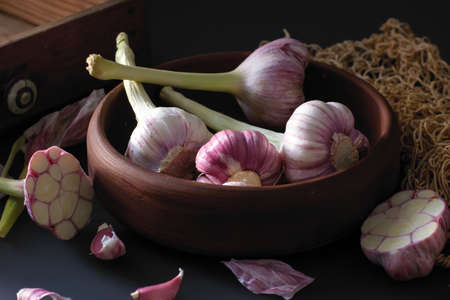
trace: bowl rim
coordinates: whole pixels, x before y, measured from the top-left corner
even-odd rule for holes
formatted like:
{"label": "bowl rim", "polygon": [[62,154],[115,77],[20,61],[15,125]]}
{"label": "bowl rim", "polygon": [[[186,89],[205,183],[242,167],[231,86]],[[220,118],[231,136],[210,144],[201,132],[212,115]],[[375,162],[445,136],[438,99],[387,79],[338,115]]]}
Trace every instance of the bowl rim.
{"label": "bowl rim", "polygon": [[[380,108],[381,121],[379,126],[380,132],[377,143],[370,146],[370,149],[365,157],[354,163],[354,165],[347,169],[338,171],[322,176],[312,178],[296,182],[275,185],[256,187],[249,187],[218,185],[199,182],[192,180],[180,178],[161,173],[153,172],[133,163],[117,150],[110,142],[106,133],[105,103],[112,102],[114,94],[124,93],[123,81],[117,85],[105,95],[101,102],[96,109],[90,121],[88,132],[97,134],[97,144],[103,145],[103,151],[106,151],[109,157],[114,159],[118,163],[129,168],[124,172],[142,180],[151,181],[153,185],[163,184],[168,185],[176,190],[184,190],[188,188],[225,191],[234,192],[260,192],[275,191],[295,188],[329,180],[335,177],[343,176],[356,168],[359,168],[373,158],[375,149],[381,146],[386,140],[387,135],[395,130],[396,120],[393,110],[387,100],[374,88],[368,83],[349,72],[332,65],[314,60],[310,60],[310,64],[315,65],[335,73],[350,81],[360,88],[365,90],[377,104],[376,106]],[[153,66],[157,68],[163,69],[170,65],[177,64],[182,64],[193,60],[210,56],[239,55],[245,56],[249,54],[249,51],[226,51],[200,54],[175,59]]]}

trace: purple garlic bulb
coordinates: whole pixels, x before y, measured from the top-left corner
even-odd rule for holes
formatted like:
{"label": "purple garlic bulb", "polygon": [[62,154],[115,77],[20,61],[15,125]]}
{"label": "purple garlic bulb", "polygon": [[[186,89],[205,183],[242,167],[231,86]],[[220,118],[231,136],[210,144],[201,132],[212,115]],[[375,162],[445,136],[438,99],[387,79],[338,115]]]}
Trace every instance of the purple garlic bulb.
{"label": "purple garlic bulb", "polygon": [[361,228],[361,248],[368,259],[372,262],[382,266],[390,277],[397,280],[407,280],[427,276],[432,270],[437,257],[446,245],[447,233],[450,228],[450,211],[445,200],[432,190],[407,190],[396,193],[384,202],[377,206],[364,222]]}
{"label": "purple garlic bulb", "polygon": [[242,74],[240,83],[241,87],[239,92],[235,94],[239,104],[247,117],[253,124],[275,128],[283,128],[286,123],[296,108],[305,101],[303,90],[303,86],[305,75],[305,70],[308,64],[309,58],[308,52],[304,44],[292,38],[281,38],[265,44],[254,51],[240,65],[235,71]]}
{"label": "purple garlic bulb", "polygon": [[281,149],[286,168],[286,177],[290,183],[301,180],[329,174],[338,170],[343,170],[348,168],[359,159],[359,153],[368,149],[369,143],[367,139],[361,132],[354,128],[354,118],[352,112],[343,104],[336,102],[325,102],[318,100],[313,100],[304,103],[297,108],[287,123],[285,132],[283,137]]}
{"label": "purple garlic bulb", "polygon": [[282,167],[281,156],[273,145],[269,143],[266,137],[257,131],[249,130],[238,131],[232,130],[222,130],[214,135],[209,142],[201,147],[196,157],[196,168],[201,174],[198,181],[216,184],[242,186],[250,186],[273,185],[277,183],[282,173]]}
{"label": "purple garlic bulb", "polygon": [[149,170],[189,179],[193,177],[193,173],[197,151],[209,140],[212,135],[201,120],[197,117],[178,108],[174,107],[157,107],[150,110],[139,120],[137,125],[130,137],[126,154],[133,162]]}
{"label": "purple garlic bulb", "polygon": [[[127,149],[125,154],[135,163],[149,170],[187,179],[192,178],[195,170],[195,157],[198,150],[212,135],[201,120],[197,117],[178,108],[172,107],[156,107],[153,103],[140,82],[124,80],[124,86],[128,100],[136,116],[137,125],[130,137]],[[116,39],[116,60],[123,65],[135,65],[134,54],[129,45],[127,34],[121,32]]]}

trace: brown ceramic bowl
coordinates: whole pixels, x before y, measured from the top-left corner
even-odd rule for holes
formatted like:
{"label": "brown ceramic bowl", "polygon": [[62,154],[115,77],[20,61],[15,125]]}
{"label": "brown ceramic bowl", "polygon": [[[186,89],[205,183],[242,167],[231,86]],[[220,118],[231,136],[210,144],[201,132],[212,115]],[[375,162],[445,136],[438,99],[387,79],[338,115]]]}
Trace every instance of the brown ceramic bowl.
{"label": "brown ceramic bowl", "polygon": [[[329,243],[358,230],[362,222],[376,204],[384,200],[395,191],[398,185],[400,157],[399,129],[392,111],[386,100],[369,85],[346,72],[322,63],[312,62],[306,71],[305,92],[307,99],[320,99],[326,101],[339,101],[347,105],[355,115],[356,127],[366,134],[371,143],[371,151],[352,168],[326,176],[301,182],[261,188],[208,185],[148,171],[132,163],[123,155],[129,136],[135,125],[135,120],[121,84],[106,95],[92,117],[87,136],[88,163],[98,197],[110,212],[138,233],[156,242],[186,251],[211,255],[256,256],[282,255],[306,250]],[[232,70],[247,56],[249,52],[229,52],[202,55],[175,60],[162,64],[158,68],[186,71],[207,72],[220,72]],[[243,120],[241,112],[233,97],[227,94],[186,91],[187,95],[212,108]],[[159,87],[148,85],[148,90],[153,100],[161,105],[158,98]]]}

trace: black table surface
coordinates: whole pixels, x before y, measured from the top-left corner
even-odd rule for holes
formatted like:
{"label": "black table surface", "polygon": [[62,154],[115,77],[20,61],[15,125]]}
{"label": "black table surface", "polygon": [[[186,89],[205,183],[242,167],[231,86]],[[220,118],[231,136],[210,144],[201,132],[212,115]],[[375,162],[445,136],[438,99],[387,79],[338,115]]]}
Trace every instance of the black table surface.
{"label": "black table surface", "polygon": [[[282,299],[272,295],[255,295],[245,289],[221,262],[231,257],[210,257],[187,253],[156,244],[137,235],[107,212],[100,204],[96,204],[92,222],[80,234],[70,241],[61,241],[33,223],[25,212],[7,237],[0,241],[0,300],[15,299],[16,292],[22,287],[39,287],[54,291],[76,300],[101,299],[131,299],[129,294],[139,287],[168,280],[177,274],[179,266],[184,269],[185,275],[177,299],[237,299]],[[231,50],[246,50],[255,48],[260,40],[273,39],[282,36],[282,28],[287,28],[292,36],[307,43],[316,43],[325,47],[344,40],[358,40],[375,33],[388,18],[393,17],[410,24],[417,36],[428,36],[431,42],[439,46],[443,58],[450,61],[449,22],[447,14],[450,9],[449,2],[443,1],[408,2],[398,3],[393,1],[359,2],[355,4],[348,4],[341,1],[327,2],[322,1],[293,3],[286,1],[277,1],[266,4],[240,1],[200,2],[148,1],[147,6],[147,23],[151,64],[155,64],[174,58],[202,53]],[[314,282],[296,294],[295,299],[447,299],[450,295],[450,271],[436,266],[428,277],[405,282],[398,282],[389,278],[381,267],[371,264],[362,253],[359,244],[359,231],[357,227],[348,237],[318,249],[283,257],[272,257],[288,263],[294,268],[315,278]],[[89,245],[98,225],[104,222],[111,223],[127,247],[127,255],[114,261],[102,261],[89,254]],[[85,144],[72,149],[82,161],[86,161]],[[15,133],[3,138],[5,145],[11,142]],[[4,146],[1,153],[3,161],[8,150]]]}

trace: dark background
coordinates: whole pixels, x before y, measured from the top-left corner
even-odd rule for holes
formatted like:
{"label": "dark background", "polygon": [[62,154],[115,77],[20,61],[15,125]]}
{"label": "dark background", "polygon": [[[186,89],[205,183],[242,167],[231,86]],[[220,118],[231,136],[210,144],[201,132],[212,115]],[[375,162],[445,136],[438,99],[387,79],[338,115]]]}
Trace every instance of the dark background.
{"label": "dark background", "polygon": [[440,48],[442,56],[448,62],[450,58],[450,44],[449,40],[450,22],[448,14],[450,7],[450,1],[318,1],[233,1],[149,1],[147,5],[147,26],[150,39],[150,57],[153,64],[177,57],[202,53],[229,50],[243,50],[254,49],[261,40],[275,39],[283,35],[282,29],[286,28],[294,38],[306,43],[315,43],[325,47],[346,40],[359,40],[379,31],[379,27],[389,18],[393,17],[410,24],[417,36],[426,36]]}
{"label": "dark background", "polygon": [[[75,300],[104,299],[131,299],[128,295],[138,287],[168,280],[177,274],[178,267],[185,269],[185,276],[177,299],[282,299],[272,295],[254,295],[241,286],[235,277],[220,262],[229,258],[194,255],[163,247],[141,238],[122,225],[98,205],[92,223],[73,240],[66,242],[60,241],[32,223],[27,214],[23,214],[7,239],[0,240],[0,299],[15,299],[15,294],[21,287],[39,287],[58,292]],[[438,45],[445,60],[450,60],[449,19],[450,4],[446,1],[362,1],[351,3],[340,1],[271,1],[267,3],[238,1],[211,1],[205,2],[183,1],[148,1],[146,11],[146,25],[149,44],[148,61],[153,65],[167,60],[184,56],[217,51],[254,49],[261,40],[272,39],[282,36],[282,28],[287,28],[292,36],[306,43],[316,43],[324,47],[346,40],[359,40],[379,31],[379,27],[389,18],[393,17],[410,24],[416,35],[429,37],[432,42]],[[311,285],[297,293],[294,299],[446,299],[450,294],[450,271],[436,267],[428,277],[407,282],[397,282],[390,279],[381,268],[368,262],[359,248],[359,232],[356,228],[347,238],[319,249],[285,257],[276,257],[316,279]],[[99,223],[111,222],[127,247],[127,255],[115,261],[101,261],[89,254],[89,245]],[[85,155],[84,145],[69,150]]]}

